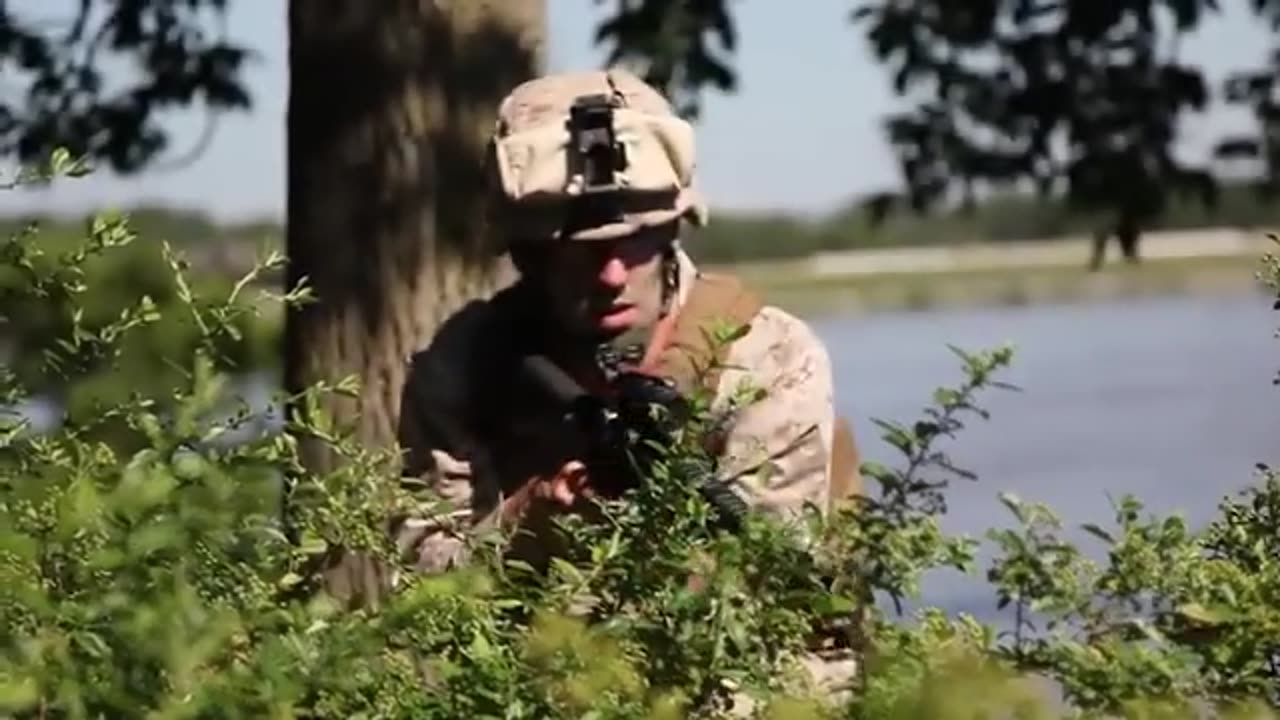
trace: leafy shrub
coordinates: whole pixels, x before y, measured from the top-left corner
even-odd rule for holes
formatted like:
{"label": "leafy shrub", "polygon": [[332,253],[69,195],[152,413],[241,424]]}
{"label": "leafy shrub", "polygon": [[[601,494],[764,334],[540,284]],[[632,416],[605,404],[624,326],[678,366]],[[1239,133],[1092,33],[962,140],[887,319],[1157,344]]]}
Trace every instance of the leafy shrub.
{"label": "leafy shrub", "polygon": [[[70,225],[48,233],[43,225],[25,225],[12,234],[22,239],[4,244],[6,255],[0,265],[0,302],[7,317],[0,340],[0,357],[22,386],[41,399],[65,408],[73,418],[92,418],[105,407],[138,395],[161,398],[182,376],[181,362],[175,367],[171,359],[189,357],[201,343],[216,341],[218,370],[248,373],[276,366],[279,313],[246,311],[243,289],[227,305],[233,312],[218,329],[205,334],[192,319],[187,305],[199,305],[205,297],[231,297],[236,279],[209,272],[194,273],[166,241],[140,236],[132,221],[104,213],[86,222],[83,235],[74,234]],[[282,262],[274,255],[254,275],[270,271]],[[60,171],[77,172],[77,167],[68,159],[62,159]],[[174,273],[180,271],[185,285],[174,282]],[[89,342],[95,334],[108,342]],[[68,342],[78,345],[74,350],[63,345]]]}
{"label": "leafy shrub", "polygon": [[[1001,552],[987,572],[997,597],[1017,614],[1017,633],[1006,639],[972,619],[927,608],[905,622],[896,603],[914,596],[922,575],[938,567],[973,571],[977,540],[947,537],[938,525],[950,481],[972,477],[938,448],[983,411],[975,399],[1013,359],[1011,348],[959,354],[966,379],[958,387],[939,389],[919,422],[880,423],[886,439],[904,454],[902,469],[867,464],[873,493],[798,534],[755,517],[740,534],[721,533],[691,484],[708,462],[696,439],[711,417],[701,412],[627,500],[603,507],[606,523],[565,521],[567,552],[544,576],[500,558],[501,537],[481,538],[470,566],[433,577],[409,573],[385,529],[388,516],[434,511],[431,494],[397,482],[392,452],[361,448],[341,425],[315,411],[320,394],[358,392],[353,383],[319,384],[296,396],[278,395],[270,408],[228,413],[227,371],[243,338],[234,328],[269,302],[309,302],[306,288],[243,303],[244,285],[218,298],[188,291],[182,262],[173,262],[171,280],[180,318],[197,341],[164,359],[183,370],[169,394],[128,399],[37,433],[11,412],[0,423],[0,715],[22,718],[666,718],[722,715],[735,697],[753,696],[766,717],[933,718],[1097,716],[1190,717],[1188,708],[1218,706],[1244,717],[1262,717],[1277,700],[1280,481],[1269,470],[1244,498],[1224,501],[1219,519],[1199,533],[1176,518],[1144,518],[1136,499],[1120,504],[1114,529],[1092,528],[1111,544],[1107,563],[1098,566],[1056,535],[1058,522],[1047,509],[1006,497],[1019,527],[990,533]],[[77,323],[83,263],[131,243],[126,220],[113,218],[57,263],[31,264],[32,234],[15,235],[0,252],[22,282],[9,289],[24,300],[55,297],[71,331],[46,347],[42,372],[53,374],[91,358],[115,360],[122,340],[161,320],[162,312],[140,298],[118,318],[90,328]],[[856,693],[836,708],[808,689],[797,665],[819,625],[844,633],[864,654]],[[321,591],[321,560],[346,549],[371,553],[396,571],[395,590],[378,605],[343,611]],[[301,438],[320,438],[348,461],[329,475],[306,473],[296,452]],[[239,426],[263,411],[285,418],[279,430],[228,443]],[[17,407],[26,390],[9,372],[0,379],[2,407]],[[124,431],[139,442],[113,443],[102,427]]]}

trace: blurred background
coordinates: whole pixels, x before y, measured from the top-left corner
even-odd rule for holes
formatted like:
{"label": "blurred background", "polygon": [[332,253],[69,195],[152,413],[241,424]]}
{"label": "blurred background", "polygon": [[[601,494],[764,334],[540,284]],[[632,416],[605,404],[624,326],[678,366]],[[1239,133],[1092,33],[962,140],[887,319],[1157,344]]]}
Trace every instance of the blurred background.
{"label": "blurred background", "polygon": [[[831,347],[841,411],[853,419],[868,459],[897,462],[870,419],[914,420],[937,385],[960,382],[960,366],[946,344],[977,350],[1010,340],[1019,349],[1009,380],[1023,389],[983,397],[992,419],[976,422],[947,450],[981,479],[953,489],[946,529],[976,534],[1009,521],[996,495],[1005,491],[1052,505],[1069,525],[1109,519],[1111,499],[1134,492],[1155,512],[1183,512],[1195,523],[1212,514],[1219,498],[1251,482],[1254,463],[1274,460],[1280,405],[1270,387],[1278,362],[1270,303],[1254,276],[1280,214],[1274,195],[1280,151],[1277,8],[1264,0],[1134,2],[979,0],[969,3],[835,1],[512,2],[541,12],[544,67],[550,71],[599,67],[613,59],[635,62],[682,103],[698,127],[700,181],[712,207],[712,224],[688,237],[687,247],[698,262],[743,273],[774,302],[813,322]],[[12,0],[0,3],[0,161],[10,170],[61,143],[91,156],[99,167],[92,177],[0,193],[0,224],[7,235],[37,220],[50,247],[83,236],[87,216],[101,209],[127,210],[146,244],[94,270],[91,305],[107,317],[141,291],[171,296],[154,244],[166,239],[190,255],[202,281],[216,287],[245,272],[262,247],[283,247],[287,222],[291,26],[284,0],[229,0],[224,14],[215,3]],[[156,352],[183,347],[183,329],[167,325],[143,336],[125,362],[41,391],[27,411],[46,422],[97,397],[142,388],[165,377]],[[255,324],[240,358],[245,386],[258,395],[279,385],[281,318]],[[34,307],[3,333],[4,362],[21,369],[35,362],[27,352],[62,327]],[[982,585],[941,578],[928,587],[928,600],[991,619],[995,605]],[[333,105],[312,112],[343,114],[343,97],[336,89]]]}

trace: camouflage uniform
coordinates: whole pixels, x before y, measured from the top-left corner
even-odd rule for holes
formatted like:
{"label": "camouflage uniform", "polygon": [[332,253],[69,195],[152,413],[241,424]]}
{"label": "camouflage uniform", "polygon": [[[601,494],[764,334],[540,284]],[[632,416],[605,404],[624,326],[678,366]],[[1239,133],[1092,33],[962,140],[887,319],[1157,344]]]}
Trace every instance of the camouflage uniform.
{"label": "camouflage uniform", "polygon": [[[414,357],[401,404],[401,442],[406,451],[405,475],[423,479],[455,508],[450,515],[429,520],[405,520],[398,528],[398,539],[423,572],[440,571],[466,561],[467,536],[494,524],[501,503],[514,484],[527,480],[530,470],[572,453],[552,436],[555,425],[533,417],[522,423],[519,410],[503,406],[514,341],[537,327],[537,312],[520,281],[489,299],[475,301],[446,322],[428,348]],[[678,279],[672,310],[679,324],[687,315],[710,321],[726,305],[747,298],[738,309],[750,330],[728,348],[723,370],[711,381],[720,406],[745,382],[765,390],[764,398],[745,407],[728,430],[720,457],[721,471],[750,505],[783,518],[796,516],[809,504],[825,511],[837,497],[855,490],[858,482],[852,439],[834,413],[832,372],[827,350],[808,325],[779,308],[759,303],[731,278],[703,275],[683,250],[677,249]],[[506,221],[526,232],[553,236],[560,230],[550,203],[520,201],[552,194],[566,183],[562,154],[540,163],[539,154],[558,151],[556,128],[574,97],[591,92],[612,92],[625,96],[631,108],[643,114],[629,121],[651,133],[631,140],[632,184],[638,194],[669,191],[666,204],[637,205],[619,222],[580,230],[569,239],[617,236],[643,226],[682,217],[696,223],[705,222],[706,211],[692,184],[692,133],[657,94],[629,74],[616,72],[560,75],[533,81],[516,89],[500,110],[496,167],[510,204]],[[848,660],[823,661],[815,657],[810,664],[817,679],[834,682],[851,674]],[[671,349],[664,368],[674,371],[676,349]],[[526,138],[503,146],[502,138]],[[486,424],[503,424],[501,434]]]}

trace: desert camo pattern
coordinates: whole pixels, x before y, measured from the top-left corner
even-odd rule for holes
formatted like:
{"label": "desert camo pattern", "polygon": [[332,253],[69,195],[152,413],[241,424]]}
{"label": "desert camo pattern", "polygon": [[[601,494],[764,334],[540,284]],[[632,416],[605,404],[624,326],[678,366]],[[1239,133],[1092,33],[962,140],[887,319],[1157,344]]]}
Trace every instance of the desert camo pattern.
{"label": "desert camo pattern", "polygon": [[[729,430],[721,460],[722,477],[732,481],[749,505],[784,519],[796,518],[808,504],[820,510],[827,508],[834,403],[830,361],[824,345],[805,322],[778,308],[765,305],[751,322],[749,332],[730,347],[717,384],[715,406],[725,408],[735,395],[752,388],[764,389],[763,397],[740,408]],[[486,381],[473,375],[467,351],[479,333],[492,326],[492,307],[478,302],[459,315],[452,327],[442,330],[431,347],[414,357],[402,405],[401,443],[406,452],[405,475],[424,481],[452,507],[438,518],[406,520],[397,533],[402,549],[415,555],[420,571],[441,571],[466,561],[466,541],[472,530],[487,528],[501,500],[500,483],[485,467],[491,464],[487,450],[460,420],[474,384]],[[687,254],[680,252],[682,291],[675,301],[678,309],[697,271]]]}
{"label": "desert camo pattern", "polygon": [[[751,321],[749,331],[730,347],[716,386],[715,405],[723,409],[742,390],[762,388],[765,395],[739,409],[720,458],[721,470],[750,506],[784,520],[795,520],[810,507],[824,513],[828,507],[834,408],[832,370],[826,347],[806,323],[779,308],[764,305]],[[400,547],[414,558],[420,572],[439,572],[467,563],[468,538],[493,526],[502,495],[493,460],[481,442],[458,420],[472,388],[486,379],[475,376],[466,351],[493,322],[494,307],[479,301],[458,315],[451,327],[443,328],[430,348],[414,357],[402,405],[401,443],[406,452],[405,475],[424,481],[452,506],[447,514],[403,521],[396,532]],[[830,698],[845,692],[857,666],[847,651],[827,657],[814,653],[801,659],[812,681]],[[674,302],[679,309],[698,271],[686,254],[680,251],[681,291]],[[750,705],[741,697],[741,713]]]}

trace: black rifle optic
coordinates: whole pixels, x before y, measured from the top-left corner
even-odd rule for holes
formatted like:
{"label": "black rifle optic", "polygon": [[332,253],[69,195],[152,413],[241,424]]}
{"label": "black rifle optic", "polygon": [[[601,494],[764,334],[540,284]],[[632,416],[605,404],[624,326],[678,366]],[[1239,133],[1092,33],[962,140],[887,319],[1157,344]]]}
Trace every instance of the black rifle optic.
{"label": "black rifle optic", "polygon": [[[584,461],[595,482],[633,482],[636,467],[643,473],[654,459],[655,451],[650,442],[666,448],[672,435],[689,417],[688,403],[677,390],[660,378],[636,372],[618,372],[611,381],[617,399],[610,400],[593,395],[545,356],[532,355],[523,358],[521,370],[527,380],[584,434],[587,442],[588,456]],[[746,503],[725,484],[715,479],[711,470],[699,472],[696,489],[715,511],[721,524],[732,532],[738,531],[748,510]],[[601,490],[622,491],[625,487],[606,487]]]}

